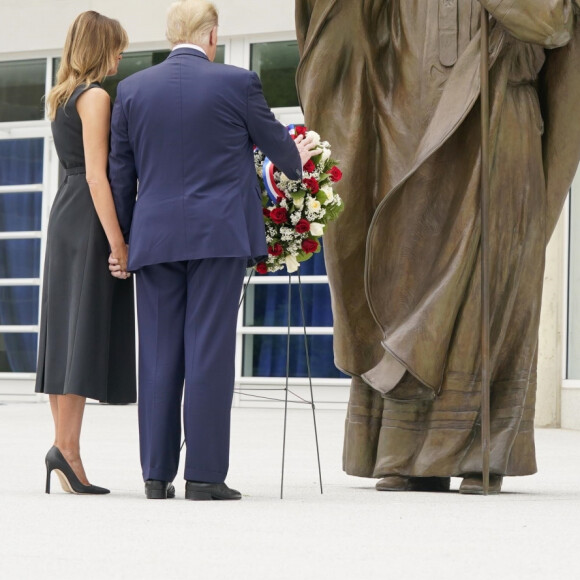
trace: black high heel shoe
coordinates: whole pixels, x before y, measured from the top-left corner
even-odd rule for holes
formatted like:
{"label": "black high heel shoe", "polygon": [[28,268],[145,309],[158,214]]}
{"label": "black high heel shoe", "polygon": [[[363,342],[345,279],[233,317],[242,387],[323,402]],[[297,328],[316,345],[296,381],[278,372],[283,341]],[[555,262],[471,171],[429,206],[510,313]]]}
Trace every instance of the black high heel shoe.
{"label": "black high heel shoe", "polygon": [[86,485],[82,484],[58,448],[54,445],[46,455],[45,461],[47,470],[46,485],[46,493],[50,495],[51,472],[55,471],[60,481],[62,487],[65,492],[76,494],[107,494],[111,492],[108,489],[92,485]]}

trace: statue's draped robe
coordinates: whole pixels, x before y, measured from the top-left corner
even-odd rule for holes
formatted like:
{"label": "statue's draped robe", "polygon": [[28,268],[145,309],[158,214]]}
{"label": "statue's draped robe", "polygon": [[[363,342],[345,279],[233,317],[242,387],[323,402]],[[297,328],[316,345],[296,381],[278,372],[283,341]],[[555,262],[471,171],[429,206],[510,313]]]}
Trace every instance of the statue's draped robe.
{"label": "statue's draped robe", "polygon": [[[392,474],[419,476],[452,476],[481,471],[480,410],[480,248],[479,203],[481,136],[479,98],[480,3],[475,0],[297,0],[296,18],[301,57],[297,80],[307,125],[329,140],[345,174],[339,190],[345,201],[345,212],[325,233],[325,251],[335,322],[335,360],[338,367],[355,377],[364,376],[369,382],[393,379],[384,369],[403,369],[393,386],[376,384],[386,395],[354,379],[346,422],[344,469],[352,475],[381,477]],[[506,475],[527,475],[536,471],[533,431],[538,334],[545,250],[580,158],[580,123],[570,123],[580,112],[580,35],[571,0],[483,0],[493,17],[490,42],[491,128],[491,392],[491,472]]]}

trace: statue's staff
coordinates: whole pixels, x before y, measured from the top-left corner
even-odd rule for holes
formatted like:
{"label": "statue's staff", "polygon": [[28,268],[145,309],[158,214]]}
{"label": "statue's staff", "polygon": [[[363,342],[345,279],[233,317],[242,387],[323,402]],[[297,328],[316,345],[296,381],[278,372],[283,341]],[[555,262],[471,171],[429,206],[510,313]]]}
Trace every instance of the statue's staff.
{"label": "statue's staff", "polygon": [[490,444],[490,309],[489,290],[490,286],[489,245],[489,202],[490,178],[489,131],[490,123],[489,100],[489,14],[482,6],[481,23],[481,117],[482,145],[481,158],[481,288],[481,316],[482,320],[481,331],[481,427],[483,495],[489,495]]}

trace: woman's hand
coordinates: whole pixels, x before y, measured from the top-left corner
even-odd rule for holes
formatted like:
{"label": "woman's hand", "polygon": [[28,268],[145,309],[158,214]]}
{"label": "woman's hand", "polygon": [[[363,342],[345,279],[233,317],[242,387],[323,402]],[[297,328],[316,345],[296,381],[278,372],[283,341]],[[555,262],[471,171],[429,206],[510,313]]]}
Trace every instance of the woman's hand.
{"label": "woman's hand", "polygon": [[109,257],[109,269],[112,276],[119,279],[125,279],[129,278],[131,274],[127,270],[128,250],[128,246],[124,245],[113,249]]}

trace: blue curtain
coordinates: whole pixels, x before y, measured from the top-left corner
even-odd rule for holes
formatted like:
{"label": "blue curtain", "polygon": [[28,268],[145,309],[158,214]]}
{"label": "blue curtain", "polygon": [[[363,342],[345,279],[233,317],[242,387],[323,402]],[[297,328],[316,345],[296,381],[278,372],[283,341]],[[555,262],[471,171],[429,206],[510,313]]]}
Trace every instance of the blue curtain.
{"label": "blue curtain", "polygon": [[[43,173],[43,139],[18,140],[0,141],[0,186],[42,183]],[[41,227],[42,193],[28,193],[24,194],[0,194],[0,232],[18,231],[39,231]],[[40,239],[27,239],[25,240],[0,240],[0,278],[35,278],[39,277],[40,259]],[[31,325],[38,323],[38,287],[0,287],[0,325]],[[34,372],[36,365],[37,334],[28,333],[16,334],[8,333],[3,336],[6,349],[8,368],[0,368],[1,371],[24,372]]]}
{"label": "blue curtain", "polygon": [[[306,262],[302,263],[300,269],[306,326],[329,327],[333,324],[328,284],[304,284],[305,277],[312,275],[326,275],[323,251]],[[255,335],[246,337],[244,348],[252,348],[252,369],[243,369],[246,376],[282,377],[286,375],[286,335]],[[288,318],[288,284],[254,285],[253,316],[252,326],[277,326],[286,327]],[[308,341],[312,377],[337,378],[345,376],[336,369],[333,362],[332,335],[310,335]],[[307,377],[307,368],[303,335],[291,336],[290,361],[290,377]],[[291,326],[302,327],[302,322],[298,285],[293,283],[291,297]],[[286,270],[269,275],[287,277]]]}

